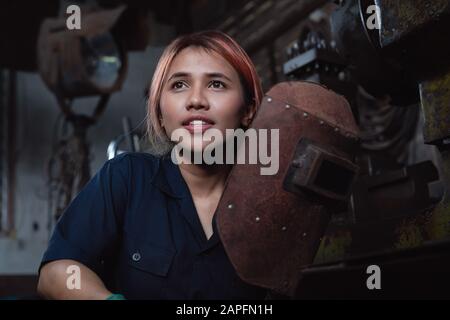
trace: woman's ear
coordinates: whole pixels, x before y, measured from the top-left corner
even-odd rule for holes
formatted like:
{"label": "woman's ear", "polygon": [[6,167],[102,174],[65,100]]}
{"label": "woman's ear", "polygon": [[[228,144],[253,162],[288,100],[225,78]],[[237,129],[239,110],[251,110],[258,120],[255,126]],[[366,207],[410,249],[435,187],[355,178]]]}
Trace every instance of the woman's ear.
{"label": "woman's ear", "polygon": [[256,107],[255,103],[250,103],[252,104],[248,105],[242,119],[241,120],[241,125],[245,127],[249,127],[256,113]]}

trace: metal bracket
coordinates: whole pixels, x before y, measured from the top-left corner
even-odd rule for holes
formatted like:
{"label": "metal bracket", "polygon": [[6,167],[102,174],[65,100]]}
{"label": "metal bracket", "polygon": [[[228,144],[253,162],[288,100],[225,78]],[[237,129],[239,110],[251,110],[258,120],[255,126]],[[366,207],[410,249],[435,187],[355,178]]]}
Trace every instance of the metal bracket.
{"label": "metal bracket", "polygon": [[359,168],[347,158],[337,152],[329,150],[332,148],[323,146],[303,137],[297,145],[292,162],[287,172],[283,185],[286,190],[298,194],[302,194],[306,191],[310,191],[320,196],[333,200],[344,201],[348,198],[352,185],[359,170]]}

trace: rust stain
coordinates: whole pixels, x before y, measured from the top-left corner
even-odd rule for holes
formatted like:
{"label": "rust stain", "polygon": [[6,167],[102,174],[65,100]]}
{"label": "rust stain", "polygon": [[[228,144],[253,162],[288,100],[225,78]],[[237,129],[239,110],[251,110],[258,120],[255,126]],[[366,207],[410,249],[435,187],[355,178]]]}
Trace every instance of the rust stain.
{"label": "rust stain", "polygon": [[319,264],[342,259],[345,255],[349,248],[352,242],[352,237],[350,231],[338,231],[335,233],[324,236],[321,242],[317,253],[314,260],[314,264]]}

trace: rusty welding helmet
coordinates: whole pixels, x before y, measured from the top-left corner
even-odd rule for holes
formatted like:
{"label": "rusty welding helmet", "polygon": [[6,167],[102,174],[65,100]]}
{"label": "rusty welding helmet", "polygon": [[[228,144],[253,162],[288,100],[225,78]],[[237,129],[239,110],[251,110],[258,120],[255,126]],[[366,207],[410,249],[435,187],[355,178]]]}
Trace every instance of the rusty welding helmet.
{"label": "rusty welding helmet", "polygon": [[[261,164],[235,164],[231,171],[216,212],[217,227],[226,252],[241,279],[251,284],[271,289],[281,294],[292,296],[299,282],[301,269],[312,262],[330,218],[331,209],[336,203],[346,201],[358,169],[353,162],[354,149],[358,139],[358,129],[348,103],[345,98],[322,86],[311,82],[283,82],[273,87],[265,96],[251,127],[257,129],[279,129],[279,171],[274,175],[261,175]],[[238,153],[245,149],[240,147]]]}

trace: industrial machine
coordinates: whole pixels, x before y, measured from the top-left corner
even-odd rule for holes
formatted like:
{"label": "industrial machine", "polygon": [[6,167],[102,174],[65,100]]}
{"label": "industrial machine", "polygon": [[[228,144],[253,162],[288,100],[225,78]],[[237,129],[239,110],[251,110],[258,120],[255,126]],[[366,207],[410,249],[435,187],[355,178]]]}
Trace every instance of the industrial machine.
{"label": "industrial machine", "polygon": [[[291,256],[296,244],[289,237],[276,238],[279,233],[271,229],[266,235],[276,243],[269,247],[263,237],[251,246],[256,260],[266,262],[256,265],[235,258],[235,265],[244,277],[256,284],[273,276],[268,260],[261,260],[256,253],[261,246],[266,248],[265,256],[274,255],[279,258],[277,279],[291,273],[293,263],[297,267],[298,275],[286,278],[285,288],[278,283],[265,284],[281,297],[304,298],[450,298],[450,250],[450,64],[450,1],[339,0],[334,11],[320,22],[305,22],[297,40],[286,49],[287,59],[283,66],[283,73],[290,81],[305,80],[322,84],[347,98],[361,132],[354,160],[359,169],[346,208],[335,207],[326,231],[318,238],[322,227],[320,223],[299,226],[296,240],[300,241],[308,228],[315,235],[309,242],[310,248],[297,251],[297,260]],[[410,160],[417,126],[421,124],[420,107],[423,115],[423,138],[425,143],[435,146],[439,154],[437,162]],[[245,251],[250,246],[225,237],[225,245],[232,253]],[[291,219],[320,219],[299,207],[298,211],[291,213]],[[281,204],[278,210],[272,208],[271,221],[275,223],[287,214]],[[312,259],[310,251],[317,240],[321,243]],[[277,189],[277,183],[266,181],[279,192],[289,191],[284,184],[282,191]],[[220,213],[225,221],[229,215],[225,206]],[[223,223],[222,231],[226,236],[231,225]],[[237,201],[225,193],[224,199],[229,202]],[[304,198],[307,190],[301,186]],[[281,101],[290,100],[286,95]]]}

